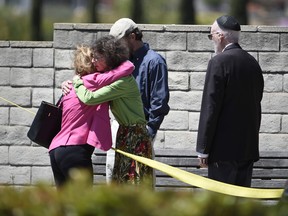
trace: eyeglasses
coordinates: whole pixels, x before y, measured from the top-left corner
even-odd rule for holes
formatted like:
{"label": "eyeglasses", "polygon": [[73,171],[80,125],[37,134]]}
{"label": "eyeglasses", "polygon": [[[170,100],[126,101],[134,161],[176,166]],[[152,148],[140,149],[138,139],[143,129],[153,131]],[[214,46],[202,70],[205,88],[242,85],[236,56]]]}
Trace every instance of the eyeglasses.
{"label": "eyeglasses", "polygon": [[101,56],[92,55],[92,61],[95,62],[96,62],[104,58],[105,57]]}
{"label": "eyeglasses", "polygon": [[208,34],[208,39],[211,40],[212,40],[213,35],[216,34],[222,34],[220,32],[216,32],[214,33]]}

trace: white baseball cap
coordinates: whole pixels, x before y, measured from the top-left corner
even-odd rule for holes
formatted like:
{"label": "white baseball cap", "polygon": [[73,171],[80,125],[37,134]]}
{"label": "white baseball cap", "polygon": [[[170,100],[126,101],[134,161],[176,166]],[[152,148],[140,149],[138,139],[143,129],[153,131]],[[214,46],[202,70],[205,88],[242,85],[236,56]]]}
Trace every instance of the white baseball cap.
{"label": "white baseball cap", "polygon": [[128,31],[129,33],[131,32],[135,29],[138,28],[137,24],[132,20],[128,18],[122,18],[118,20],[113,24],[113,25],[110,30],[109,35],[111,35],[118,39],[119,39],[125,36],[127,33]]}

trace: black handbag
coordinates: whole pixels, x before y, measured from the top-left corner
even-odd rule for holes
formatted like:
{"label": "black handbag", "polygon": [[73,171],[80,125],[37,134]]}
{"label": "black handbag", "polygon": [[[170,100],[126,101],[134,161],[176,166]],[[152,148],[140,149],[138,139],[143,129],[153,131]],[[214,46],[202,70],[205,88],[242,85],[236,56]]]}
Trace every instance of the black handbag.
{"label": "black handbag", "polygon": [[58,132],[59,132],[61,128],[62,114],[62,109],[61,104],[62,95],[56,104],[56,105],[49,103],[45,101],[42,101],[40,106],[33,121],[27,134],[28,138],[32,141],[46,148],[49,148],[51,142]]}

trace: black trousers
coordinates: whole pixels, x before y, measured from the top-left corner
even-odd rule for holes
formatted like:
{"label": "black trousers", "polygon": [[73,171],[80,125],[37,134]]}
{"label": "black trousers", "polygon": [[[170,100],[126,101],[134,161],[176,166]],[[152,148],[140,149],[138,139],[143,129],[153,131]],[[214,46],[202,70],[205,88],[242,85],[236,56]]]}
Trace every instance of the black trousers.
{"label": "black trousers", "polygon": [[208,178],[226,183],[241,186],[248,187],[252,186],[251,185],[252,174],[254,161],[219,161],[218,162],[214,162],[210,164],[208,164]]}
{"label": "black trousers", "polygon": [[61,146],[49,152],[51,165],[54,177],[55,183],[58,188],[64,185],[69,179],[69,174],[70,170],[75,168],[84,169],[88,170],[89,172],[91,184],[93,184],[93,168],[91,156],[92,156],[94,149],[94,147],[87,144],[83,145],[67,146]]}

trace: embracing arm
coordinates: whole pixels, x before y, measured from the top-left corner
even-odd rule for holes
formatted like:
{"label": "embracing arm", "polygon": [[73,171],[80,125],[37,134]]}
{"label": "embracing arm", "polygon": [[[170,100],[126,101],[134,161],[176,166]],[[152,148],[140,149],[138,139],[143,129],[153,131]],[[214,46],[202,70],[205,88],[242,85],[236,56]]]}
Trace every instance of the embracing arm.
{"label": "embracing arm", "polygon": [[129,61],[125,61],[119,66],[109,71],[102,73],[95,73],[87,75],[82,77],[84,85],[90,90],[94,91],[104,86],[108,85],[121,78],[125,76],[131,75],[134,69],[134,65]]}
{"label": "embracing arm", "polygon": [[[84,76],[82,78],[85,86],[90,90],[94,90],[94,91],[104,86],[108,85],[117,80],[121,78],[126,76],[131,75],[134,69],[134,65],[129,61],[125,61],[119,66],[110,71],[103,73],[98,73],[98,72]],[[72,82],[73,81],[68,80],[64,81],[61,85],[62,93],[65,95],[69,94],[71,90]]]}
{"label": "embracing arm", "polygon": [[111,84],[107,86],[105,86],[98,90],[93,92],[89,90],[84,86],[83,81],[79,78],[75,77],[73,80],[73,85],[78,98],[85,104],[90,105],[94,105],[99,104],[110,101],[117,98],[122,96],[123,92],[121,86],[121,85],[124,81],[120,79]]}

